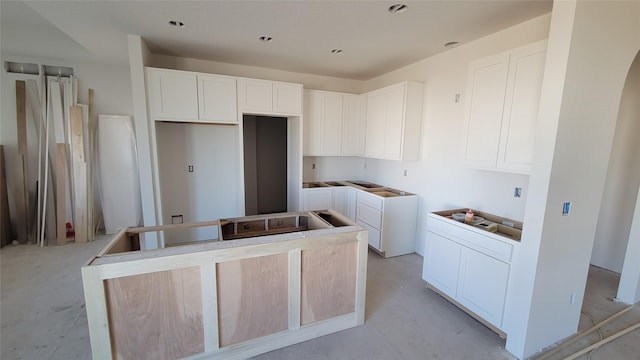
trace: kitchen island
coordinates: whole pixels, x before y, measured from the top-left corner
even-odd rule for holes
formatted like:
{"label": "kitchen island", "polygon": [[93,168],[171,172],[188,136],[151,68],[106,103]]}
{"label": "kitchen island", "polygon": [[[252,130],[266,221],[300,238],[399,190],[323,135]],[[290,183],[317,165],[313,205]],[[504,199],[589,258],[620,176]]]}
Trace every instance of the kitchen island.
{"label": "kitchen island", "polygon": [[[242,359],[363,324],[367,258],[367,231],[334,210],[315,211],[253,216],[202,223],[121,229],[105,247],[82,268],[82,272],[93,359],[127,359],[142,358],[165,359]],[[175,231],[208,226],[218,226],[219,240],[194,243],[154,250],[139,251],[139,235],[149,232]]]}

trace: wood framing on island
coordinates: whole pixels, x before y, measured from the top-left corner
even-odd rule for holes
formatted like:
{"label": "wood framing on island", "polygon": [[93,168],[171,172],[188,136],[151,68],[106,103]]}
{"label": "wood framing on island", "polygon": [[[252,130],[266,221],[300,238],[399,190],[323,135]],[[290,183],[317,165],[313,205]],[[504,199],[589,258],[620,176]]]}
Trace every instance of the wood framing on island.
{"label": "wood framing on island", "polygon": [[[105,247],[82,268],[82,274],[93,359],[109,359],[154,358],[159,359],[242,359],[363,324],[367,261],[368,231],[334,210],[315,211],[262,215],[198,223],[121,229]],[[139,250],[140,235],[149,232],[158,232],[211,226],[218,226],[220,239],[145,251]]]}

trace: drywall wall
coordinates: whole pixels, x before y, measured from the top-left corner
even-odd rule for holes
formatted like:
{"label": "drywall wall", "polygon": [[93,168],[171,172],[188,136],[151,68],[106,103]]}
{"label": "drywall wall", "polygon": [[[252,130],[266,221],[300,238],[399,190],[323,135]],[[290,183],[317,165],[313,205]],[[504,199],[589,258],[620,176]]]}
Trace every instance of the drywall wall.
{"label": "drywall wall", "polygon": [[[40,65],[51,65],[72,67],[79,80],[78,95],[78,102],[83,103],[88,103],[88,88],[94,89],[94,100],[95,114],[122,114],[129,115],[133,113],[131,85],[128,68],[123,66],[117,66],[95,62],[79,61],[72,59],[57,59],[33,58],[8,54],[2,54],[1,61],[8,61],[34,63]],[[40,77],[7,73],[3,68],[2,73],[2,105],[0,121],[0,141],[5,147],[8,186],[11,190],[16,182],[14,173],[17,148],[15,89],[15,80],[35,79],[40,90]],[[28,135],[30,151],[30,182],[34,184],[37,179],[37,137],[35,129],[31,129]],[[14,197],[9,195],[10,211],[14,215]],[[12,223],[16,222],[12,215]],[[29,111],[26,116],[31,116]],[[27,123],[31,123],[30,117]],[[96,200],[99,207],[99,199]],[[35,143],[30,141],[35,139]]]}
{"label": "drywall wall", "polygon": [[[172,215],[182,215],[183,222],[209,221],[218,219],[242,216],[242,206],[238,202],[237,193],[241,191],[238,175],[242,160],[238,151],[239,131],[238,126],[232,125],[156,122],[158,169],[163,208],[162,209],[162,224],[172,224]],[[165,232],[164,240],[166,245],[181,242],[214,239],[218,237],[216,226],[187,231],[173,232]]]}
{"label": "drywall wall", "polygon": [[[548,14],[455,48],[366,82],[367,91],[407,80],[423,82],[425,87],[421,142],[422,149],[420,162],[402,162],[372,159],[344,158],[315,158],[316,171],[310,170],[310,161],[305,157],[304,175],[307,180],[337,179],[333,172],[327,175],[327,169],[350,169],[346,174],[418,194],[420,198],[416,244],[416,252],[423,254],[426,229],[426,216],[427,212],[453,208],[468,207],[519,220],[523,219],[529,176],[471,169],[462,164],[464,137],[464,104],[467,79],[468,63],[473,60],[547,38],[550,18]],[[523,198],[513,198],[514,187],[522,187]],[[461,102],[455,102],[456,94],[461,94]]]}
{"label": "drywall wall", "polygon": [[617,296],[618,299],[628,304],[634,304],[640,301],[640,261],[638,261],[638,254],[640,254],[640,191],[636,200],[635,212],[629,235],[629,239],[622,272],[620,279]]}
{"label": "drywall wall", "polygon": [[[640,47],[640,2],[580,1],[554,2],[536,138],[536,150],[530,178],[519,261],[515,266],[513,295],[507,305],[507,349],[519,358],[525,358],[576,332],[580,314],[595,232],[623,87],[631,64]],[[563,204],[566,200],[572,202],[571,213],[562,217]]]}
{"label": "drywall wall", "polygon": [[362,81],[331,77],[284,71],[258,67],[218,62],[214,61],[154,54],[151,58],[148,66],[173,69],[226,75],[275,81],[279,81],[303,84],[305,89],[324,90],[337,91],[358,94],[364,92],[364,82]]}
{"label": "drywall wall", "polygon": [[320,181],[343,180],[360,180],[364,178],[365,165],[368,159],[359,157],[335,157],[313,156],[305,156],[303,159],[303,181]]}
{"label": "drywall wall", "polygon": [[620,273],[623,266],[632,221],[636,204],[636,199],[640,185],[640,129],[640,75],[640,55],[638,55],[629,71],[622,95],[607,175],[597,226],[593,251],[591,258],[591,264]]}

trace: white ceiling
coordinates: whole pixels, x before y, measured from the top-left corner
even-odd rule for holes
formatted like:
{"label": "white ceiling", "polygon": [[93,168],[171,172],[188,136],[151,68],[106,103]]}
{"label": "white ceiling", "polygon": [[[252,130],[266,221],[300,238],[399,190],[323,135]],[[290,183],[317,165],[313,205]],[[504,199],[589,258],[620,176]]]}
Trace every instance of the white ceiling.
{"label": "white ceiling", "polygon": [[[552,0],[403,1],[409,9],[403,14],[389,14],[388,6],[401,1],[268,1],[20,1],[4,1],[0,1],[2,49],[4,53],[33,57],[58,59],[84,58],[107,62],[127,63],[127,34],[140,34],[153,53],[194,58],[360,80],[366,80],[446,50],[442,44],[451,41],[465,43],[551,11]],[[168,26],[168,20],[180,20],[188,25],[183,30]],[[273,41],[264,44],[257,39],[264,35],[273,37]],[[331,49],[343,49],[343,54],[331,54]]]}

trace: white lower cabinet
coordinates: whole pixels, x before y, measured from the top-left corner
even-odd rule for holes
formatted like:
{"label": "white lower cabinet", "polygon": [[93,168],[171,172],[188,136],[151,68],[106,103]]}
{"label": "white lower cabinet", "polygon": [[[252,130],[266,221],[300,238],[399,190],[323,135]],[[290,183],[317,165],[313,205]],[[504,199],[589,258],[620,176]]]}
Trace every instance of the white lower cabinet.
{"label": "white lower cabinet", "polygon": [[427,238],[428,246],[423,269],[423,279],[451,297],[456,298],[457,290],[461,251],[462,246],[458,243],[432,232],[427,232]]}
{"label": "white lower cabinet", "polygon": [[343,215],[348,216],[349,202],[349,198],[348,187],[343,186],[341,187],[334,187],[332,195],[332,208]]}
{"label": "white lower cabinet", "polygon": [[303,189],[302,194],[304,195],[302,196],[303,206],[302,211],[319,210],[323,210],[332,208],[333,194],[333,188],[314,188],[312,189]]}
{"label": "white lower cabinet", "polygon": [[504,336],[504,313],[513,261],[517,258],[518,242],[501,236],[460,223],[436,214],[429,214],[427,223],[428,227],[423,268],[423,279],[435,290],[449,297],[454,303]]}
{"label": "white lower cabinet", "polygon": [[474,250],[465,247],[461,247],[460,266],[459,270],[457,299],[463,305],[492,324],[501,328],[509,275],[510,265]]}
{"label": "white lower cabinet", "polygon": [[387,197],[359,190],[357,194],[356,222],[369,230],[369,245],[384,257],[390,257],[413,253],[415,248],[415,236],[418,206],[418,195],[408,194],[400,196]]}

